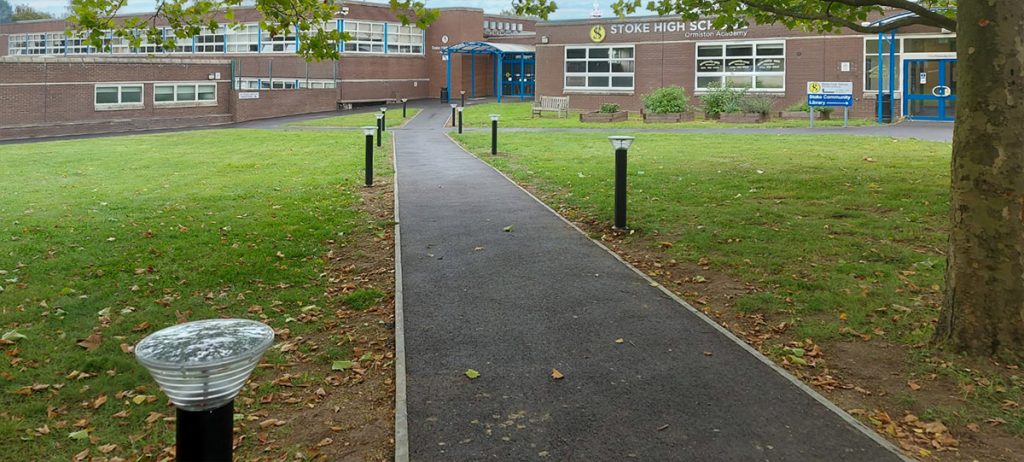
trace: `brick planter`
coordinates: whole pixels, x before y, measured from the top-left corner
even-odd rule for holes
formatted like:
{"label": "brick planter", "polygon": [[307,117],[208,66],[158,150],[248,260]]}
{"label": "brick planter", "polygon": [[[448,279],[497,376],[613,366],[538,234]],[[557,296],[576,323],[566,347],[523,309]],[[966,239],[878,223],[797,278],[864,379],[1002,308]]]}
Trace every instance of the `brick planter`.
{"label": "brick planter", "polygon": [[[809,119],[809,115],[808,112],[798,111],[783,111],[778,113],[778,117],[782,119]],[[829,113],[815,112],[815,120],[829,120]]]}
{"label": "brick planter", "polygon": [[757,113],[721,113],[718,121],[725,123],[762,123],[768,120],[768,115]]}
{"label": "brick planter", "polygon": [[694,113],[690,112],[680,113],[648,113],[644,112],[643,117],[645,123],[675,123],[693,121],[694,119]]}
{"label": "brick planter", "polygon": [[606,123],[627,121],[628,117],[628,112],[624,111],[609,113],[604,113],[594,111],[596,112],[580,113],[579,117],[581,122],[591,122]]}

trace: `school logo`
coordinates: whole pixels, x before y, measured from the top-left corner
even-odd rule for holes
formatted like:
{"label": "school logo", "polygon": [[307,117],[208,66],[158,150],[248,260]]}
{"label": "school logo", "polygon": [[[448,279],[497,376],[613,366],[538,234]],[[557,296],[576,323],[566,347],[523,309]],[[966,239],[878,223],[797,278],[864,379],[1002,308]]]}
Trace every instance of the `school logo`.
{"label": "school logo", "polygon": [[602,42],[606,36],[606,32],[605,28],[601,25],[594,25],[590,30],[590,37],[593,42]]}
{"label": "school logo", "polygon": [[817,94],[822,93],[823,89],[821,84],[818,82],[809,82],[808,85],[808,93],[813,94]]}

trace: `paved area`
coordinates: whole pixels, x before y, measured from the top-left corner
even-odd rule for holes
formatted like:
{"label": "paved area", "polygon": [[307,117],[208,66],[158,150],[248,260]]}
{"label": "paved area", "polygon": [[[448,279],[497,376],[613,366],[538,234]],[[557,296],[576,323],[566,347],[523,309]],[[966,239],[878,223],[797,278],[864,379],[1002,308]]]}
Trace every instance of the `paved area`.
{"label": "paved area", "polygon": [[[398,174],[407,383],[409,452],[411,461],[529,460],[578,461],[659,460],[742,461],[882,461],[901,460],[883,441],[816,397],[639,275],[482,162],[458,148],[442,131],[450,110],[439,105],[422,112],[403,129],[395,130]],[[478,370],[480,377],[472,381],[463,374],[468,369]],[[560,381],[551,377],[553,367],[565,375]]]}

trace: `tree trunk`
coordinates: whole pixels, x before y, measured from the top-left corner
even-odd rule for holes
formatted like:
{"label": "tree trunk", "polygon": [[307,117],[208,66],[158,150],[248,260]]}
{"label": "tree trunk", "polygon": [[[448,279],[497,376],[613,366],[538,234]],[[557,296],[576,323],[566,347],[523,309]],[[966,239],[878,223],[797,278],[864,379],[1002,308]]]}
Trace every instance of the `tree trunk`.
{"label": "tree trunk", "polygon": [[947,264],[945,304],[936,329],[935,341],[949,345],[955,351],[1016,361],[1024,359],[1024,9],[1019,0],[960,0],[958,6],[957,55],[957,111],[951,171],[951,226]]}

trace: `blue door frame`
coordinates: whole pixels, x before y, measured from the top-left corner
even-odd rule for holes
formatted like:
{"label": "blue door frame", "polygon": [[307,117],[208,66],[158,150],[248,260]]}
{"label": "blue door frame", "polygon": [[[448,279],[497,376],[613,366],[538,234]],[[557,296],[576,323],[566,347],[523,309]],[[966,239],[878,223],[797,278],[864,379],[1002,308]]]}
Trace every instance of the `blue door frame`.
{"label": "blue door frame", "polygon": [[[908,59],[904,61],[903,76],[903,113],[910,120],[951,121],[955,120],[956,84],[954,76],[949,74],[951,70],[955,72],[956,59]],[[915,113],[915,101],[923,105],[934,101],[935,113]],[[928,74],[929,65],[936,65],[937,80],[932,82]]]}

